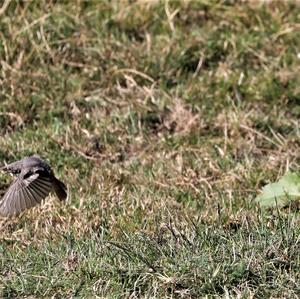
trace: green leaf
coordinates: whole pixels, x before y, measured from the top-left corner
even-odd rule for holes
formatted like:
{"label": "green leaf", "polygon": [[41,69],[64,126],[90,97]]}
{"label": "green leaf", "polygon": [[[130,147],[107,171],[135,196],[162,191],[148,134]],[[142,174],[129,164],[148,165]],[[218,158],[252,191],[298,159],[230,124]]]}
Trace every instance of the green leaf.
{"label": "green leaf", "polygon": [[270,207],[278,205],[282,206],[286,204],[291,200],[295,200],[300,198],[300,177],[296,174],[290,173],[286,173],[277,183],[271,183],[263,187],[262,193],[256,197],[256,201],[263,207]]}

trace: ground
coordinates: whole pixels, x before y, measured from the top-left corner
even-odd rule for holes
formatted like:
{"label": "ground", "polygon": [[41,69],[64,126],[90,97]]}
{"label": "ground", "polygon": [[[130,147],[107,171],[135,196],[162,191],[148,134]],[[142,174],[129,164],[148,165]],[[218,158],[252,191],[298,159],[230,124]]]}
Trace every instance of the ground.
{"label": "ground", "polygon": [[[262,210],[254,200],[263,186],[280,178],[287,170],[298,171],[300,142],[299,124],[300,108],[300,5],[294,1],[111,1],[13,1],[5,0],[0,11],[0,67],[0,159],[3,164],[36,153],[48,161],[59,178],[69,186],[69,198],[65,205],[52,196],[42,205],[13,218],[0,218],[0,297],[30,297],[177,298],[221,297],[234,298],[296,298],[300,295],[299,212],[293,205],[284,209]],[[0,188],[2,195],[13,178],[1,173]]]}

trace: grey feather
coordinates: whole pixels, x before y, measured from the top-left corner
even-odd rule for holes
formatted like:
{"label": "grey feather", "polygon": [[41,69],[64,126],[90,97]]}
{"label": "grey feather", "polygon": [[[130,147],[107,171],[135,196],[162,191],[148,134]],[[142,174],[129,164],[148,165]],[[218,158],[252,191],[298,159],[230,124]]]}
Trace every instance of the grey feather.
{"label": "grey feather", "polygon": [[64,200],[67,198],[66,185],[55,177],[49,165],[39,157],[35,155],[36,156],[26,157],[20,161],[14,162],[5,166],[0,169],[15,174],[19,174],[15,181],[10,186],[0,202],[0,214],[7,216],[17,215],[23,211],[37,205],[48,196],[52,190],[56,193],[60,200]]}

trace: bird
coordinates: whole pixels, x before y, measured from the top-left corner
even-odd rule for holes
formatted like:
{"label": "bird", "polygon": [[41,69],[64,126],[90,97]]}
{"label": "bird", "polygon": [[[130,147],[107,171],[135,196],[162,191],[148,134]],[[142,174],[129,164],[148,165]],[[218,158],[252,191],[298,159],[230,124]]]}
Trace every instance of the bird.
{"label": "bird", "polygon": [[67,188],[65,184],[57,178],[55,176],[50,166],[37,155],[25,157],[22,159],[2,167],[0,169],[18,176],[10,186],[0,201],[0,215],[7,217],[16,216],[25,210],[33,207],[41,203],[49,194],[49,193],[54,191],[60,201],[65,201],[67,198]]}

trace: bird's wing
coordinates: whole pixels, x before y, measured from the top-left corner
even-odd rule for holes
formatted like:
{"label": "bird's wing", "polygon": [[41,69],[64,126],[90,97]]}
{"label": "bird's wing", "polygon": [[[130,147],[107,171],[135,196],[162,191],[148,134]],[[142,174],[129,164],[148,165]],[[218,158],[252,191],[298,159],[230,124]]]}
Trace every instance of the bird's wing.
{"label": "bird's wing", "polygon": [[42,174],[43,173],[35,173],[25,178],[26,179],[19,177],[14,181],[5,194],[0,202],[0,214],[7,216],[17,215],[24,210],[32,207],[40,203],[50,192],[52,188],[52,183],[50,177]]}

